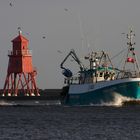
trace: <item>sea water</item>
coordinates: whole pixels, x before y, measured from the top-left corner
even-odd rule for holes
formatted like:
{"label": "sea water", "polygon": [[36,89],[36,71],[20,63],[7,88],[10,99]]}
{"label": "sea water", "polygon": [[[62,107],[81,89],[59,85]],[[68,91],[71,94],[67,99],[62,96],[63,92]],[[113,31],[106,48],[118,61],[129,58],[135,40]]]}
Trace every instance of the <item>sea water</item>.
{"label": "sea water", "polygon": [[140,105],[132,105],[123,107],[121,106],[82,106],[72,107],[64,106],[57,104],[50,105],[48,104],[28,105],[5,104],[3,103],[0,107],[0,140],[133,140],[140,140]]}

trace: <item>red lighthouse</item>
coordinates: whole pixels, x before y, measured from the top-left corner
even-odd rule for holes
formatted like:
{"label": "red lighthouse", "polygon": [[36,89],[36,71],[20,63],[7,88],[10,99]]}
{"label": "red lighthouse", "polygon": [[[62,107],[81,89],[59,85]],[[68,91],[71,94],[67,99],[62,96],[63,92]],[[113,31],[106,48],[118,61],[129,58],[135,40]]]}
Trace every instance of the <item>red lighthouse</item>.
{"label": "red lighthouse", "polygon": [[20,94],[26,96],[39,96],[38,87],[37,89],[35,77],[37,73],[32,64],[32,51],[28,49],[28,39],[26,39],[23,35],[22,37],[21,31],[19,31],[19,35],[14,39],[12,41],[13,44],[12,51],[8,51],[9,61],[8,67],[7,74],[3,90],[3,96],[19,96]]}

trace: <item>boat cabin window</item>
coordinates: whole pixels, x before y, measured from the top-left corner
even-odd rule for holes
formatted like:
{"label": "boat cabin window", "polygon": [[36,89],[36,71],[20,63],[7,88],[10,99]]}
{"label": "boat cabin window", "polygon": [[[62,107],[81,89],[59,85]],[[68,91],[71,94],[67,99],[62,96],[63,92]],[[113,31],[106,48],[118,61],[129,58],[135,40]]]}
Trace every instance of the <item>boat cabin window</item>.
{"label": "boat cabin window", "polygon": [[100,74],[100,77],[104,76],[103,75],[102,71]]}
{"label": "boat cabin window", "polygon": [[96,77],[98,77],[98,74],[95,74]]}

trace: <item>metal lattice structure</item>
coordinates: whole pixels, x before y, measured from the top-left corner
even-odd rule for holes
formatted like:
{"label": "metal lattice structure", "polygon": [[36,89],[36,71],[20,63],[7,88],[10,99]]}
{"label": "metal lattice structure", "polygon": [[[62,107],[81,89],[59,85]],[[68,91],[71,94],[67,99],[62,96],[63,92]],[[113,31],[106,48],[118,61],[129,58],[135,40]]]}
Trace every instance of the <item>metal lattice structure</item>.
{"label": "metal lattice structure", "polygon": [[37,71],[33,68],[32,61],[32,51],[28,49],[28,39],[21,35],[21,31],[19,31],[19,35],[13,40],[12,39],[13,47],[12,51],[8,51],[9,61],[8,65],[7,74],[3,90],[3,96],[18,96],[22,95],[27,96],[39,96],[39,92],[36,83],[35,76],[37,75]]}

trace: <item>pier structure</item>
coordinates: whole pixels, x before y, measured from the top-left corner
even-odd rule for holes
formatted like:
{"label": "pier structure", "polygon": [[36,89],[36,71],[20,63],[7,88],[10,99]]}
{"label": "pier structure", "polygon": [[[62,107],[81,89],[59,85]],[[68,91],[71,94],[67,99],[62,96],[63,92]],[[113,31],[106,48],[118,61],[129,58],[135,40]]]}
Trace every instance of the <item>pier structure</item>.
{"label": "pier structure", "polygon": [[13,45],[12,48],[12,50],[8,51],[9,62],[8,65],[7,74],[3,90],[3,92],[2,96],[40,96],[39,91],[36,84],[35,76],[37,75],[37,71],[36,70],[33,66],[32,61],[32,51],[28,49],[28,45],[29,41],[23,36],[21,30],[19,30],[19,34],[16,38],[11,41]]}

